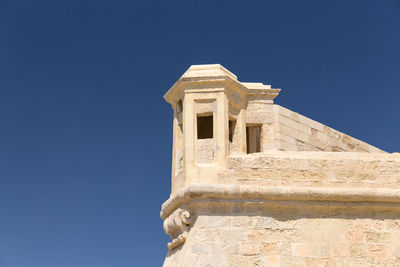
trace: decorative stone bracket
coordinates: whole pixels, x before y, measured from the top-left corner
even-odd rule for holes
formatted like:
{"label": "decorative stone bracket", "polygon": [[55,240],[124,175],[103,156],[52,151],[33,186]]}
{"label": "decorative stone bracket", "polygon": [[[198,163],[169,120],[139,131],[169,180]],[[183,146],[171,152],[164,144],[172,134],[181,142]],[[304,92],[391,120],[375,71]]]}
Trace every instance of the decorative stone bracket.
{"label": "decorative stone bracket", "polygon": [[165,219],[164,224],[164,231],[171,237],[172,241],[168,243],[169,250],[172,250],[186,241],[186,237],[188,233],[193,218],[189,211],[178,208],[177,210],[176,210]]}

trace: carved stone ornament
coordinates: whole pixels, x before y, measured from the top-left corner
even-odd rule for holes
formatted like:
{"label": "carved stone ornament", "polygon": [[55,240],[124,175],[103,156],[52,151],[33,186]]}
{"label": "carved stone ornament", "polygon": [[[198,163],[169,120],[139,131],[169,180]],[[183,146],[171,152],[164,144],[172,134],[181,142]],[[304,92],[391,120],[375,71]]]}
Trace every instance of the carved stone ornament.
{"label": "carved stone ornament", "polygon": [[171,237],[172,241],[167,244],[170,251],[186,241],[186,237],[189,230],[192,219],[191,215],[189,211],[178,208],[178,209],[173,212],[169,217],[165,219],[164,224],[164,231]]}

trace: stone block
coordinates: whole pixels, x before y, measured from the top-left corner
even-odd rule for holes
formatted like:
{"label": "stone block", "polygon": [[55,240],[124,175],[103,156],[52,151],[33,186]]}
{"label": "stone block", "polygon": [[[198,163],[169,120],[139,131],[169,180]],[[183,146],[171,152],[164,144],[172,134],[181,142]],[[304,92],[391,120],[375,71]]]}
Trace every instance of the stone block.
{"label": "stone block", "polygon": [[247,256],[258,255],[260,251],[260,245],[256,243],[242,243],[240,246],[240,254],[243,255]]}
{"label": "stone block", "polygon": [[308,252],[307,248],[307,243],[293,243],[291,244],[292,256],[305,257],[307,256]]}

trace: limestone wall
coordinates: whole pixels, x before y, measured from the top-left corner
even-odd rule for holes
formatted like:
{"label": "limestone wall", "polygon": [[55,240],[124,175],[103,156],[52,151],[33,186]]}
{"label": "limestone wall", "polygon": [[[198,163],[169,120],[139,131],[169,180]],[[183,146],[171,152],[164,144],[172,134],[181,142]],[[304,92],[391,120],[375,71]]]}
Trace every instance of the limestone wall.
{"label": "limestone wall", "polygon": [[276,152],[229,156],[227,160],[227,169],[221,171],[215,184],[193,184],[176,192],[163,205],[161,213],[165,230],[172,238],[164,266],[355,266],[400,266],[400,154],[347,152],[295,152],[280,151]]}
{"label": "limestone wall", "polygon": [[261,142],[262,152],[276,149],[286,151],[324,151],[347,152],[383,152],[382,150],[327,126],[281,106],[257,99],[249,100],[246,109],[246,125],[258,125],[262,127],[262,138]]}
{"label": "limestone wall", "polygon": [[227,160],[227,169],[221,172],[218,177],[216,183],[231,184],[242,184],[264,186],[268,185],[283,186],[302,186],[325,187],[376,188],[400,188],[400,154],[346,152],[347,153],[333,152],[294,152],[282,151],[280,152],[260,153],[254,154],[230,156]]}
{"label": "limestone wall", "polygon": [[244,205],[244,202],[229,203],[211,202],[197,202],[190,207],[198,213],[184,245],[170,252],[166,258],[164,266],[235,266],[239,267],[250,266],[362,266],[400,266],[400,210],[398,206],[354,205],[333,202],[321,203],[269,202],[261,204]]}
{"label": "limestone wall", "polygon": [[283,150],[290,151],[336,151],[359,152],[382,152],[381,150],[364,142],[331,128],[288,109],[274,104],[274,135],[277,146]]}

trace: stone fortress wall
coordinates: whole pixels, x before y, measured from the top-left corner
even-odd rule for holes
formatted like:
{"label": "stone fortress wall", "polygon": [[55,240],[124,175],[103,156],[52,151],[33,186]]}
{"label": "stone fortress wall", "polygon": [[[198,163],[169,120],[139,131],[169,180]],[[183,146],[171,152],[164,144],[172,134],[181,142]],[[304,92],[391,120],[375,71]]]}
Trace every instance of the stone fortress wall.
{"label": "stone fortress wall", "polygon": [[237,200],[230,202],[215,200],[202,201],[198,200],[183,208],[195,211],[192,226],[184,244],[175,248],[168,253],[164,266],[325,266],[400,266],[400,227],[399,214],[400,210],[398,205],[376,204],[351,204],[347,202],[321,201],[302,201],[268,200],[261,202],[255,202]]}
{"label": "stone fortress wall", "polygon": [[267,151],[273,148],[286,151],[324,151],[347,152],[382,152],[381,150],[364,142],[336,130],[288,109],[276,104],[257,103],[257,101],[249,101],[246,111],[246,123],[253,125],[259,125],[262,127],[261,131],[263,135],[261,138],[263,151]]}
{"label": "stone fortress wall", "polygon": [[[164,221],[164,229],[171,237],[164,266],[389,266],[400,266],[400,153],[388,153],[273,103],[273,99],[281,91],[259,83],[240,83],[234,75],[219,65],[203,65],[191,67],[165,96],[174,108],[174,138],[172,184],[171,196],[162,206],[161,217]],[[205,128],[203,133],[198,130],[211,123],[212,130]]]}
{"label": "stone fortress wall", "polygon": [[278,105],[274,105],[274,115],[275,139],[279,142],[282,149],[288,151],[321,151],[352,152],[382,152],[381,150],[364,142],[315,121]]}

